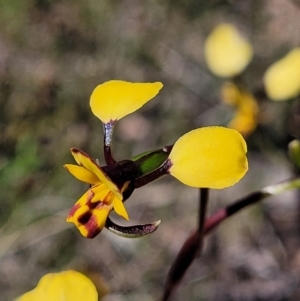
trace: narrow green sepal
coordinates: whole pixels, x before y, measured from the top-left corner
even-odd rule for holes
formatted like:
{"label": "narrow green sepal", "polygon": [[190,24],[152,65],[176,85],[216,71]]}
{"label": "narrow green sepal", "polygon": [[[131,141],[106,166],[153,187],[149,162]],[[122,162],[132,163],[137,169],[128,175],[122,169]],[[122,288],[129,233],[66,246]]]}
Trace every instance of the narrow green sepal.
{"label": "narrow green sepal", "polygon": [[132,158],[133,161],[139,166],[140,172],[141,172],[143,176],[155,170],[161,166],[167,159],[170,153],[171,149],[171,147],[164,147],[164,148],[152,151],[148,151],[144,153],[138,155]]}
{"label": "narrow green sepal", "polygon": [[137,225],[124,227],[116,224],[109,218],[108,218],[105,225],[106,228],[113,233],[119,236],[127,238],[139,238],[152,233],[156,230],[161,222],[161,220],[156,221],[152,223],[146,224]]}

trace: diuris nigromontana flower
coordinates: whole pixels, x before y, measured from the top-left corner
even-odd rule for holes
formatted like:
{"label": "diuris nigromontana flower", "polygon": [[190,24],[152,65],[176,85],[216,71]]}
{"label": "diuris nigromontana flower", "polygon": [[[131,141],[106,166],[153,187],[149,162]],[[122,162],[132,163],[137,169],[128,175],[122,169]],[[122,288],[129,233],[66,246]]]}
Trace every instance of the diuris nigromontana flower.
{"label": "diuris nigromontana flower", "polygon": [[92,111],[104,124],[104,152],[107,166],[101,166],[86,153],[73,147],[70,151],[78,165],[66,164],[65,168],[79,180],[90,184],[90,189],[75,203],[68,216],[67,221],[74,223],[84,237],[94,238],[106,225],[109,213],[113,210],[128,221],[128,215],[123,202],[127,199],[134,190],[155,180],[164,175],[170,174],[185,184],[194,187],[211,188],[220,189],[234,185],[244,176],[248,168],[248,164],[246,156],[247,148],[244,139],[236,130],[215,126],[196,129],[187,133],[177,140],[174,145],[139,155],[130,160],[116,161],[113,157],[111,151],[111,143],[114,126],[119,119],[133,112],[157,95],[162,87],[162,83],[131,83],[114,80],[98,86],[93,92],[90,103]]}
{"label": "diuris nigromontana flower", "polygon": [[71,152],[78,165],[67,164],[63,166],[75,177],[79,180],[91,185],[87,192],[76,202],[68,216],[67,221],[75,224],[83,236],[91,238],[95,237],[103,228],[108,215],[113,208],[117,214],[128,220],[128,215],[126,210],[122,201],[123,199],[122,191],[126,189],[128,182],[124,182],[120,189],[112,181],[103,171],[99,165],[88,155],[79,149],[72,148]]}

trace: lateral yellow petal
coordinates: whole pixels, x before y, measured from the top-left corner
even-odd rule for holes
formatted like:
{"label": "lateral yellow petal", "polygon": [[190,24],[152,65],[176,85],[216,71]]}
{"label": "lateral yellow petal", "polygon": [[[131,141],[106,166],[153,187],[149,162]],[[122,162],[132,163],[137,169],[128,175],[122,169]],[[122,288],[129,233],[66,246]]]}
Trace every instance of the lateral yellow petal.
{"label": "lateral yellow petal", "polygon": [[113,200],[113,207],[116,213],[124,218],[124,219],[129,220],[129,217],[126,209],[123,202],[117,198],[115,197]]}
{"label": "lateral yellow petal", "polygon": [[121,119],[123,117],[137,110],[157,95],[163,86],[163,84],[159,82],[149,83],[134,83],[118,80],[111,80],[97,86],[92,93],[90,100],[90,106],[93,113],[98,118],[104,123]]}
{"label": "lateral yellow petal", "polygon": [[300,47],[298,47],[289,52],[287,55],[270,66],[267,70],[263,78],[266,92],[269,98],[276,101],[280,101],[289,99],[295,97],[300,94]]}
{"label": "lateral yellow petal", "polygon": [[100,182],[97,176],[96,175],[85,168],[81,166],[70,164],[65,164],[64,167],[66,169],[76,178],[81,181],[87,183],[94,185]]}
{"label": "lateral yellow petal", "polygon": [[240,73],[244,70],[251,60],[253,55],[253,50],[251,45],[238,31],[233,25],[224,23],[218,26],[213,30],[206,40],[204,47],[204,51],[206,62],[210,70],[215,74],[222,77],[231,77],[236,75]]}
{"label": "lateral yellow petal", "polygon": [[88,170],[92,173],[96,175],[98,177],[99,181],[103,182],[121,201],[123,198],[122,194],[118,188],[102,170],[100,166],[88,155],[84,152],[76,148],[71,148],[71,152],[76,161],[77,162]]}
{"label": "lateral yellow petal", "polygon": [[212,188],[220,189],[234,185],[237,182],[244,176],[248,168],[248,164],[246,156],[247,148],[246,144],[242,136],[235,130],[217,126],[215,127],[206,127],[194,130],[184,135],[177,140],[170,154],[169,158],[172,164],[169,170],[169,173],[185,184],[193,187]]}

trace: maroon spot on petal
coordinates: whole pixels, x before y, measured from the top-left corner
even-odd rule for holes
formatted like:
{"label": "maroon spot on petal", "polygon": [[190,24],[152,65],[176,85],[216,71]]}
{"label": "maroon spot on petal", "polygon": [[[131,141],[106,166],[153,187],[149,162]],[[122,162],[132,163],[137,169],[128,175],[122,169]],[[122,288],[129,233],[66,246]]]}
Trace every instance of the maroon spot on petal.
{"label": "maroon spot on petal", "polygon": [[102,203],[99,201],[97,202],[88,202],[87,205],[89,208],[89,209],[93,210],[94,209],[100,204]]}
{"label": "maroon spot on petal", "polygon": [[99,225],[98,227],[96,216],[95,218],[92,214],[87,224],[85,224],[85,228],[86,228],[88,235],[87,233],[87,238],[93,238],[98,235],[101,231],[103,229],[99,229]]}
{"label": "maroon spot on petal", "polygon": [[78,222],[83,225],[85,225],[89,222],[92,215],[93,214],[89,211],[85,213],[78,218]]}

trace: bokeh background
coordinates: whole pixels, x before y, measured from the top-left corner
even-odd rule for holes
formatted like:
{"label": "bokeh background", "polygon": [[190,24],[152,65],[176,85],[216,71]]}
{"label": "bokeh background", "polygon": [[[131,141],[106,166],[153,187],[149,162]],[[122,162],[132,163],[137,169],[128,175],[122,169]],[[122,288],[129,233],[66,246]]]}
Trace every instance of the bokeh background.
{"label": "bokeh background", "polygon": [[[249,0],[176,0],[172,1],[104,0],[71,1],[67,0],[0,0],[0,301],[11,300],[34,287],[43,274],[69,269],[81,271],[93,279],[105,301],[142,300],[156,300],[161,294],[167,272],[182,244],[197,222],[197,189],[188,188],[174,179],[164,178],[136,191],[126,203],[131,218],[129,224],[151,222],[161,218],[162,222],[156,233],[143,238],[131,240],[116,236],[105,230],[93,240],[84,239],[74,227],[64,222],[68,211],[87,187],[79,183],[63,169],[63,163],[74,163],[69,151],[72,146],[83,149],[104,164],[102,149],[102,124],[89,111],[89,96],[96,85],[110,79],[121,79],[131,81],[163,81],[164,87],[160,94],[142,109],[120,121],[115,130],[113,149],[116,159],[126,159],[145,151],[173,143],[184,133],[194,128],[209,125],[226,125],[233,115],[232,109],[220,101],[220,90],[225,80],[212,75],[205,64],[203,52],[204,41],[215,26],[223,22],[231,22],[254,46],[254,59],[239,79],[247,89],[256,95],[260,108],[258,128],[248,138],[250,170],[243,180],[235,186],[221,191],[212,191],[209,212],[213,211],[251,192],[293,176],[297,173],[287,156],[287,144],[294,137],[299,137],[298,99],[282,102],[273,102],[264,97],[262,79],[266,68],[293,48],[300,45],[300,2],[296,0],[273,0],[269,1]],[[207,238],[203,256],[195,261],[185,277],[173,300],[241,301],[245,300],[299,300],[300,254],[300,201],[298,192],[289,192],[254,206],[227,221]],[[112,214],[117,223],[128,224]]]}

